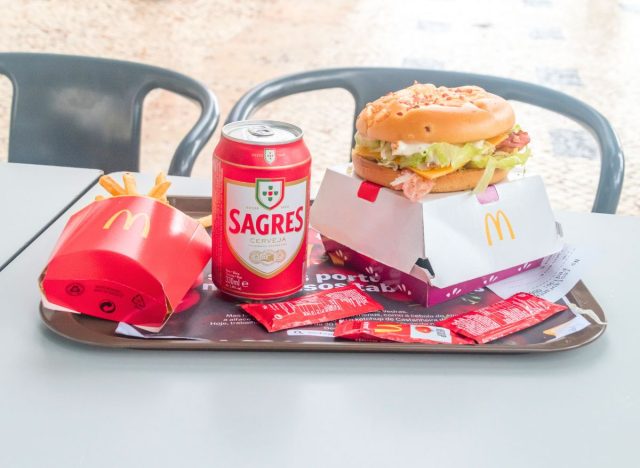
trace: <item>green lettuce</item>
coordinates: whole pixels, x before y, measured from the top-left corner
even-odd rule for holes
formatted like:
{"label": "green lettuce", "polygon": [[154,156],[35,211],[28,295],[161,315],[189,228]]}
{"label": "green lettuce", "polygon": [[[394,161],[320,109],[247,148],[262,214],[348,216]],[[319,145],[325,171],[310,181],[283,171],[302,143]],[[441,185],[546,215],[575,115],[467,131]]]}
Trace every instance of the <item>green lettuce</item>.
{"label": "green lettuce", "polygon": [[398,156],[395,160],[399,168],[407,168],[426,169],[434,166],[443,167],[451,166],[457,169],[462,167],[474,160],[479,160],[487,156],[492,151],[493,147],[487,143],[482,144],[474,143],[468,143],[459,145],[441,142],[429,145],[426,149],[419,153],[414,154],[410,156]]}
{"label": "green lettuce", "polygon": [[471,159],[467,165],[468,168],[482,169],[487,167],[488,162],[491,160],[496,160],[496,168],[503,169],[510,169],[518,165],[524,165],[530,155],[530,149],[526,146],[524,151],[516,153],[498,152]]}
{"label": "green lettuce", "polygon": [[482,193],[488,186],[494,174],[496,167],[496,158],[489,158],[486,164],[485,169],[481,178],[478,182],[476,186],[473,190],[474,194]]}
{"label": "green lettuce", "polygon": [[524,151],[516,153],[497,152],[489,156],[485,160],[474,162],[474,167],[470,164],[466,167],[480,168],[484,168],[485,170],[481,178],[473,191],[475,194],[483,192],[487,187],[493,176],[495,169],[502,169],[509,170],[518,165],[524,165],[530,155],[530,149],[525,147]]}
{"label": "green lettuce", "polygon": [[381,146],[381,140],[375,140],[369,139],[363,136],[356,132],[355,137],[356,144],[360,146],[368,148],[374,151],[379,150]]}
{"label": "green lettuce", "polygon": [[467,143],[463,145],[457,145],[446,143],[434,143],[422,152],[406,157],[397,157],[392,161],[387,161],[384,165],[395,168],[408,168],[425,169],[434,165],[441,167],[451,166],[456,169],[464,167],[474,169],[485,169],[483,175],[474,189],[473,193],[480,193],[486,189],[496,169],[510,170],[516,166],[525,164],[530,155],[530,150],[527,146],[522,152],[511,153],[498,151],[493,154],[494,146],[486,142],[481,143]]}
{"label": "green lettuce", "polygon": [[[524,165],[530,155],[529,147],[525,147],[523,151],[515,153],[501,152],[503,151],[494,152],[495,146],[486,141],[472,142],[461,144],[453,144],[441,142],[431,144],[421,152],[406,156],[391,154],[391,144],[385,141],[368,139],[356,132],[355,139],[356,143],[373,151],[379,151],[381,155],[378,164],[395,169],[415,168],[421,170],[437,167],[451,167],[458,169],[463,167],[475,169],[485,169],[481,179],[475,188],[473,193],[480,193],[486,189],[496,169],[502,169],[509,170],[519,165]],[[512,131],[519,131],[520,127],[516,125]]]}

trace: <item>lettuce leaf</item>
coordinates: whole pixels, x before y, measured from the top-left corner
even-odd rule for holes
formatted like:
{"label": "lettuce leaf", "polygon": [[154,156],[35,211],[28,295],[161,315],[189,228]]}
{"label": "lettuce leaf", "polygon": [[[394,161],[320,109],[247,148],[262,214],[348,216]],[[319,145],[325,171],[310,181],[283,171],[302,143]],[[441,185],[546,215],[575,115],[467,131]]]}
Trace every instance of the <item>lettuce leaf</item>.
{"label": "lettuce leaf", "polygon": [[374,151],[380,149],[381,145],[381,140],[375,140],[369,139],[363,136],[356,132],[355,136],[355,140],[356,144],[360,146],[365,147]]}
{"label": "lettuce leaf", "polygon": [[527,147],[525,147],[524,151],[516,153],[505,153],[505,156],[501,156],[502,153],[495,153],[494,156],[497,160],[496,167],[500,169],[511,169],[518,165],[524,165],[528,159],[532,151]]}
{"label": "lettuce leaf", "polygon": [[442,167],[452,166],[457,169],[476,159],[480,160],[486,157],[494,148],[488,143],[482,145],[472,142],[467,143],[463,145],[459,145],[441,142],[431,144],[424,151],[408,156],[397,156],[395,160],[400,168],[409,168],[426,169],[433,166]]}
{"label": "lettuce leaf", "polygon": [[470,162],[467,167],[482,168],[486,168],[481,178],[473,191],[475,194],[483,192],[487,187],[494,173],[495,169],[504,169],[509,170],[518,165],[524,165],[529,157],[531,152],[529,148],[525,146],[524,151],[515,153],[497,152],[492,155],[488,156],[483,160],[474,161],[472,166]]}
{"label": "lettuce leaf", "polygon": [[[487,141],[470,142],[463,144],[453,144],[441,142],[431,144],[421,152],[408,156],[392,155],[391,143],[379,140],[370,140],[356,132],[355,139],[357,144],[370,150],[380,152],[380,158],[378,164],[397,170],[398,169],[413,168],[422,170],[434,167],[446,167],[451,166],[456,169],[463,168],[486,169],[473,192],[480,193],[486,189],[496,169],[502,169],[509,170],[516,166],[525,164],[530,155],[530,150],[527,146],[519,152],[511,153],[500,151],[494,153],[496,147]],[[516,125],[512,131],[518,131],[520,127]]]}
{"label": "lettuce leaf", "polygon": [[474,194],[482,193],[488,186],[494,174],[496,167],[496,158],[490,158],[487,162],[484,173],[473,190]]}
{"label": "lettuce leaf", "polygon": [[497,152],[493,154],[474,157],[467,165],[468,168],[482,169],[487,167],[488,162],[492,159],[496,159],[496,168],[503,169],[510,169],[518,165],[524,165],[528,159],[531,152],[529,148],[525,146],[524,151],[515,153],[501,152]]}

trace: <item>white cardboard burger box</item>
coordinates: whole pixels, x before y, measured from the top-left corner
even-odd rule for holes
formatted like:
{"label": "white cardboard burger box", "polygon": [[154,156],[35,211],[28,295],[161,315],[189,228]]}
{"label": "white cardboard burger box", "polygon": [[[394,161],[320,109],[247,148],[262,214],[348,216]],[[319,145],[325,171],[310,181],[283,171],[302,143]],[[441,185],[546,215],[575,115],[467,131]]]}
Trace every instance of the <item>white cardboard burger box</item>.
{"label": "white cardboard burger box", "polygon": [[482,194],[474,195],[471,191],[428,195],[420,202],[411,202],[400,192],[384,188],[361,179],[353,173],[351,164],[328,168],[310,212],[310,224],[322,235],[325,248],[334,263],[348,266],[365,274],[358,277],[369,282],[381,282],[387,290],[399,291],[428,306],[442,302],[539,265],[544,258],[561,250],[563,244],[560,226],[555,221],[543,183],[539,176],[525,177],[491,186]]}

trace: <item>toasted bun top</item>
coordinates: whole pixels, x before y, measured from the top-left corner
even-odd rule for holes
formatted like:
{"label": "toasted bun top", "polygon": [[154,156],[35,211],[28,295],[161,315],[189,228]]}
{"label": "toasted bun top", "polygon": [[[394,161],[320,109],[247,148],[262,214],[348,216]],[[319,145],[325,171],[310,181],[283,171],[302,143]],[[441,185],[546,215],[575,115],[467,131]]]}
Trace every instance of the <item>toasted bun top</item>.
{"label": "toasted bun top", "polygon": [[437,87],[432,84],[415,84],[406,88],[386,95],[367,105],[359,115],[356,124],[357,132],[370,139],[389,141],[461,143],[487,139],[510,131],[515,122],[514,112],[510,104],[504,99],[476,86],[463,86],[455,88]]}

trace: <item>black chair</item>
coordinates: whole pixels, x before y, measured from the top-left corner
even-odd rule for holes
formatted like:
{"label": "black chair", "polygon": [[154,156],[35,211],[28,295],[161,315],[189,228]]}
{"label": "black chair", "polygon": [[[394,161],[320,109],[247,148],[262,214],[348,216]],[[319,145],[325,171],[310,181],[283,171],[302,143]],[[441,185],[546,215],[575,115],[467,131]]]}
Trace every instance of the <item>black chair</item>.
{"label": "black chair", "polygon": [[147,65],[115,60],[63,55],[20,53],[0,53],[0,72],[9,78],[13,86],[13,95],[8,158],[11,162],[97,168],[106,172],[139,170],[140,138],[142,107],[145,96],[153,89],[160,88],[179,94],[199,103],[202,110],[198,121],[179,144],[172,158],[168,174],[189,176],[197,156],[214,131],[219,119],[219,109],[215,95],[198,81],[173,71]]}
{"label": "black chair", "polygon": [[343,88],[350,92],[355,100],[354,134],[356,117],[366,104],[391,91],[409,86],[415,80],[453,87],[471,84],[480,86],[507,99],[523,102],[551,110],[564,115],[584,125],[597,139],[601,154],[601,169],[598,187],[592,211],[602,213],[615,213],[622,188],[624,172],[624,156],[618,140],[608,120],[592,107],[568,95],[542,86],[515,80],[476,74],[435,70],[392,68],[339,68],[312,71],[285,76],[258,85],[246,93],[235,105],[227,118],[227,122],[248,119],[260,107],[276,99],[301,92],[331,88]]}

